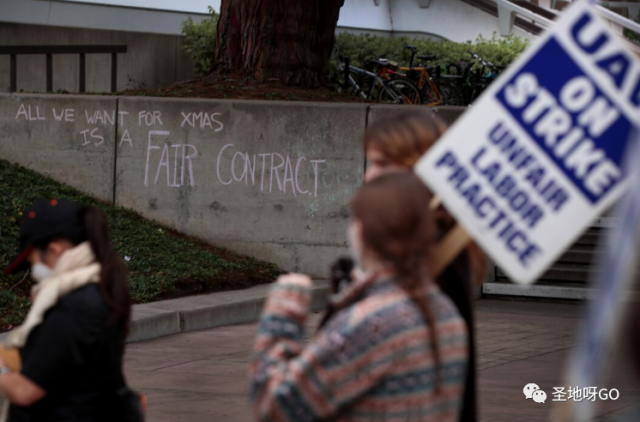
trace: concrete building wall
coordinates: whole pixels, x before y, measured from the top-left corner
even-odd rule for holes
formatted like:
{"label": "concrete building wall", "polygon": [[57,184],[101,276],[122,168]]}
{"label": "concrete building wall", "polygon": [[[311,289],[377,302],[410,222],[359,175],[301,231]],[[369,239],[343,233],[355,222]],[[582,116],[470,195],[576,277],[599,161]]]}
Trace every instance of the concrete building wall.
{"label": "concrete building wall", "polygon": [[[168,86],[176,81],[188,79],[194,76],[194,65],[182,49],[181,25],[188,17],[198,21],[208,18],[206,3],[210,4],[216,11],[220,11],[220,0],[200,1],[183,4],[169,0],[156,1],[144,0],[93,0],[89,1],[47,0],[1,0],[0,5],[0,45],[50,44],[62,45],[77,44],[126,44],[130,52],[119,57],[118,90],[144,86],[152,88]],[[462,42],[475,40],[479,35],[489,39],[498,29],[498,19],[459,0],[432,0],[429,7],[420,7],[419,0],[346,0],[341,10],[337,31],[384,36],[411,36],[436,39],[446,39]],[[19,56],[18,61],[18,89],[27,92],[45,92],[45,56]],[[106,55],[87,56],[87,92],[105,92],[110,90],[110,57]],[[78,91],[78,56],[54,56],[54,90]],[[9,57],[0,55],[0,92],[7,92],[9,85]],[[514,33],[520,37],[533,38],[531,34],[515,28]]]}
{"label": "concrete building wall", "polygon": [[[178,35],[150,34],[131,32],[6,23],[0,22],[0,38],[2,45],[68,45],[115,44],[128,46],[128,53],[118,55],[118,90],[144,86],[153,88],[167,86],[178,80],[190,79],[194,74],[194,65],[182,49],[183,37]],[[26,92],[46,92],[46,68],[44,55],[33,56],[18,56],[17,73],[18,90]],[[111,58],[109,54],[86,55],[86,92],[110,92],[111,76]],[[53,90],[79,91],[79,55],[53,55]],[[9,91],[9,56],[0,56],[0,91],[5,92]]]}
{"label": "concrete building wall", "polygon": [[[459,0],[432,0],[428,8],[420,7],[417,0],[392,0],[390,6],[390,12],[393,19],[393,33],[399,35],[407,35],[430,34],[437,37],[457,42],[475,41],[481,35],[485,38],[491,38],[498,30],[498,18]],[[514,35],[534,40],[535,35],[514,27]]]}
{"label": "concrete building wall", "polygon": [[340,253],[346,253],[344,228],[349,214],[346,203],[362,179],[364,160],[360,139],[365,129],[367,107],[363,105],[225,101],[126,98],[119,101],[118,111],[128,114],[119,128],[116,179],[116,204],[135,209],[144,215],[188,233],[241,252],[275,262],[288,270],[304,270],[315,275],[324,275],[332,260]]}
{"label": "concrete building wall", "polygon": [[[179,99],[91,96],[2,94],[0,98],[0,158],[26,166],[102,199],[134,210],[180,231],[255,257],[272,261],[288,271],[301,271],[326,279],[330,262],[348,253],[346,231],[349,214],[349,200],[362,181],[365,164],[361,141],[367,122],[409,110],[404,107],[317,103]],[[431,112],[452,123],[464,109],[442,107]]]}
{"label": "concrete building wall", "polygon": [[376,5],[373,0],[345,0],[344,4],[341,9],[338,24],[338,29],[345,29],[347,28],[359,30],[368,30],[389,33],[392,31],[392,19],[390,6],[390,2],[395,0],[379,0],[379,5]]}

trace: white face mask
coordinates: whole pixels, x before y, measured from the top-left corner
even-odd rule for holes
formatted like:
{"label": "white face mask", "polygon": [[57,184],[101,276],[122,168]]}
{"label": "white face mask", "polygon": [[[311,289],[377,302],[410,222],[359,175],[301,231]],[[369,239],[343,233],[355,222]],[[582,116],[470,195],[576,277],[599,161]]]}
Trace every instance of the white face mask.
{"label": "white face mask", "polygon": [[52,271],[49,267],[42,263],[36,263],[31,268],[31,278],[39,283],[45,279],[51,276]]}

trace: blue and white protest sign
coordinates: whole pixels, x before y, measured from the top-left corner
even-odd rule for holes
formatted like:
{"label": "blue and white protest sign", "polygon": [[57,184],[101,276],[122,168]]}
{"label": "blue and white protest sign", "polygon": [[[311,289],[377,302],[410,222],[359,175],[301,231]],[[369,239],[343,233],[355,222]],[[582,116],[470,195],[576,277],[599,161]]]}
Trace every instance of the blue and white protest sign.
{"label": "blue and white protest sign", "polygon": [[473,106],[417,164],[416,171],[440,198],[448,209],[492,258],[515,282],[528,283],[535,281],[583,231],[621,196],[626,184],[622,169],[623,155],[633,129],[640,125],[640,63],[597,15],[587,1],[578,1],[565,11],[554,27],[501,76]]}

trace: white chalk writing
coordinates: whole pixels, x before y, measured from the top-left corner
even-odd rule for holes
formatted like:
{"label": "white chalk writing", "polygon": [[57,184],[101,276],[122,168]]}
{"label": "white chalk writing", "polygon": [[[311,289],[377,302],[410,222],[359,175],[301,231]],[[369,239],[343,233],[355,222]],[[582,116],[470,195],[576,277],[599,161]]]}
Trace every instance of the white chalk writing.
{"label": "white chalk writing", "polygon": [[[188,112],[190,113],[181,112],[182,119],[181,127],[187,125],[191,127],[196,128],[204,129],[208,127],[216,132],[219,132],[223,130],[224,126],[216,117],[221,116],[221,113],[213,113],[209,114],[204,112]],[[216,126],[214,129],[214,125]]]}
{"label": "white chalk writing", "polygon": [[[152,152],[158,150],[162,150],[160,158],[157,162],[157,167],[153,185],[157,184],[163,168],[166,176],[166,186],[171,187],[180,187],[185,185],[185,170],[188,170],[188,182],[189,186],[195,186],[195,181],[193,171],[193,161],[198,155],[197,149],[194,145],[188,144],[173,144],[167,139],[170,135],[170,131],[149,131],[148,138],[144,184],[147,188],[149,185],[149,172],[152,156],[154,159],[158,156]],[[153,136],[163,136],[165,139],[163,147],[153,144]],[[173,173],[171,171],[171,154],[170,147],[173,151]],[[178,179],[178,170],[181,173]]]}
{"label": "white chalk writing", "polygon": [[[327,161],[320,159],[308,159],[303,156],[292,159],[288,154],[283,155],[276,152],[257,154],[251,154],[247,152],[237,151],[234,144],[227,144],[222,147],[217,157],[216,168],[218,181],[224,185],[230,185],[235,182],[253,186],[259,186],[261,192],[271,193],[276,189],[281,192],[292,194],[295,198],[299,195],[309,195],[318,196],[319,178],[319,166]],[[313,168],[314,178],[314,185],[303,188],[300,183],[301,169],[305,165]],[[227,166],[223,166],[223,161],[227,162]],[[227,153],[227,159],[225,160],[225,153]]]}

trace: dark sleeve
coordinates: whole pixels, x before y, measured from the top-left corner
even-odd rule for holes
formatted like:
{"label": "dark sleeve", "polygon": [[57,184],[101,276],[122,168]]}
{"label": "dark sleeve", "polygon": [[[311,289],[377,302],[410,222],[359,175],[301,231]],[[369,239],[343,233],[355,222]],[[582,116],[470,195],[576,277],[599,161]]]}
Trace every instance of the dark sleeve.
{"label": "dark sleeve", "polygon": [[46,315],[43,323],[32,332],[27,345],[29,352],[23,363],[22,374],[46,391],[53,391],[63,378],[67,374],[82,363],[82,358],[78,346],[78,330],[75,319],[65,311],[56,309]]}

